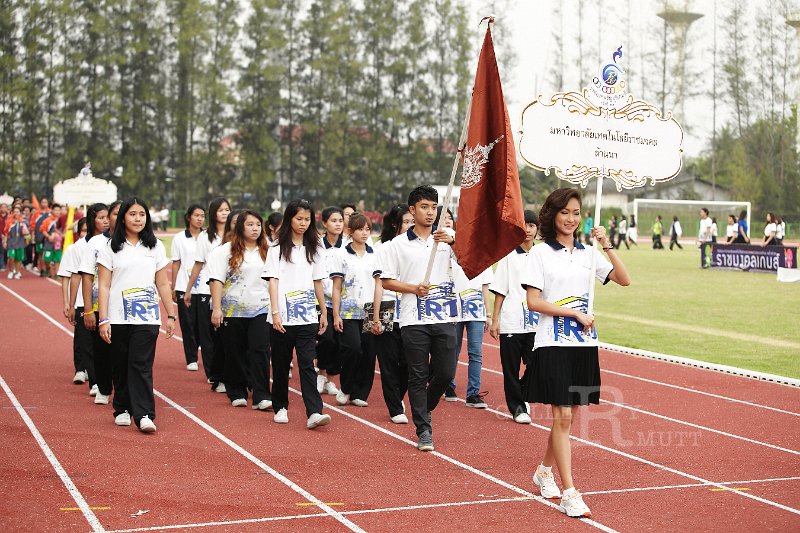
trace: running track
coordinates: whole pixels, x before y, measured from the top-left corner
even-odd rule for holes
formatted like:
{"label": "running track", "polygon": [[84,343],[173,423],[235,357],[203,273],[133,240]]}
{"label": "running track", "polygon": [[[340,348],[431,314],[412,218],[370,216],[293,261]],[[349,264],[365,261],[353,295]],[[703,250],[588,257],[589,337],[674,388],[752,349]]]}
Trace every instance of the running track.
{"label": "running track", "polygon": [[[483,389],[489,391],[489,411],[468,410],[462,403],[442,403],[433,415],[436,453],[416,452],[413,425],[391,425],[382,400],[378,375],[367,408],[331,406],[331,396],[323,396],[333,420],[329,427],[307,431],[300,395],[290,395],[290,425],[274,425],[271,414],[231,407],[225,395],[210,392],[201,372],[186,372],[180,342],[159,338],[155,370],[158,433],[147,435],[113,424],[110,406],[94,405],[83,386],[72,385],[71,329],[61,316],[59,288],[43,280],[29,278],[18,281],[0,280],[0,306],[5,312],[0,348],[0,433],[3,445],[0,453],[1,531],[471,531],[548,530],[571,531],[800,530],[800,389],[605,351],[601,352],[604,403],[581,412],[574,429],[574,477],[594,513],[592,520],[569,519],[531,493],[530,472],[543,452],[549,422],[547,410],[534,405],[532,426],[513,424],[504,406],[497,341],[485,337]],[[460,392],[465,386],[464,354],[457,376]],[[290,385],[299,389],[296,375]]]}

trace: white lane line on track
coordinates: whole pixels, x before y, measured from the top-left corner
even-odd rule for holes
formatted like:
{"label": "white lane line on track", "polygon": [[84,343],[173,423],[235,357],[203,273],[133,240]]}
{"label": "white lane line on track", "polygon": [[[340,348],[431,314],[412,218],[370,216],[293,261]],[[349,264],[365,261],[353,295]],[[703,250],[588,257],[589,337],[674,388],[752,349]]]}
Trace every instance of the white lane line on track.
{"label": "white lane line on track", "polygon": [[[695,475],[654,462],[644,458],[623,451],[618,449],[609,447],[599,443],[570,435],[570,439],[632,460],[662,470],[696,481],[702,484],[724,489],[727,490],[725,486],[719,483],[711,481]],[[776,502],[740,491],[732,491],[737,494],[786,511],[800,516],[800,509],[796,509]],[[490,408],[486,408],[485,410],[508,419],[512,419],[511,414]],[[530,425],[543,431],[550,432],[551,428],[535,423],[531,423]],[[459,398],[460,403],[465,401]]]}
{"label": "white lane line on track", "polygon": [[154,390],[154,394],[238,453],[310,502],[312,502],[329,516],[335,519],[350,530],[356,532],[364,532],[364,530],[322,501],[265,463],[195,415],[191,413],[157,390]]}
{"label": "white lane line on track", "polygon": [[[338,512],[287,478],[264,463],[194,415],[189,412],[158,391],[154,389],[154,394],[196,423],[246,458],[321,509],[329,516],[335,519],[353,532],[365,532],[361,528],[343,516]],[[65,486],[69,480],[68,488],[72,494],[70,486],[76,491],[73,496],[89,522],[95,531],[104,531],[96,517],[69,478],[65,480],[62,476]],[[55,325],[70,336],[74,336],[74,333],[70,331],[43,311],[26,300],[0,282],[0,287],[2,287],[26,305]],[[60,477],[62,472],[66,475],[59,463],[57,471]],[[29,425],[32,431],[36,428]],[[43,438],[40,444],[45,444]],[[6,390],[8,395],[11,390]]]}
{"label": "white lane line on track", "polygon": [[[737,403],[781,413],[800,417],[800,413],[781,409],[757,403],[750,401],[737,399],[700,390],[681,386],[659,381],[624,373],[601,368],[601,372],[607,373],[653,384],[684,391]],[[499,350],[499,345],[483,342],[482,345],[491,347]],[[620,355],[627,355],[615,351]],[[498,372],[492,370],[486,369],[487,371]]]}
{"label": "white lane line on track", "polygon": [[[101,532],[105,531],[101,523],[63,467],[27,413],[9,387],[4,379],[0,375],[0,385],[24,422],[44,454],[79,508],[94,532]],[[1,287],[29,307],[71,335],[69,331],[42,311],[28,302],[24,298],[1,282]]]}
{"label": "white lane line on track", "polygon": [[70,494],[85,518],[92,528],[92,532],[104,532],[105,530],[97,517],[92,510],[47,443],[33,422],[19,402],[9,387],[4,379],[0,375],[0,385],[26,425],[47,459]]}
{"label": "white lane line on track", "polygon": [[[244,524],[301,519],[327,517],[322,512],[313,514],[293,515],[224,521],[208,522],[188,524],[179,524],[167,526],[158,526],[139,528],[107,531],[107,533],[133,533],[174,529],[180,529]],[[468,501],[444,503],[412,505],[408,506],[380,508],[346,511],[342,511],[341,514],[350,516],[393,512],[455,507],[512,502],[528,502],[532,498],[520,497],[504,498]]]}
{"label": "white lane line on track", "polygon": [[[595,495],[619,493],[626,493],[646,491],[675,489],[713,486],[706,483],[695,483],[691,484],[672,485],[664,486],[638,487],[623,489],[616,489],[601,491],[584,492],[583,495]],[[800,477],[793,477],[773,478],[746,480],[740,481],[718,482],[717,485],[733,486],[731,485],[761,484],[785,481],[793,481],[800,480]],[[731,491],[736,489],[727,489]]]}

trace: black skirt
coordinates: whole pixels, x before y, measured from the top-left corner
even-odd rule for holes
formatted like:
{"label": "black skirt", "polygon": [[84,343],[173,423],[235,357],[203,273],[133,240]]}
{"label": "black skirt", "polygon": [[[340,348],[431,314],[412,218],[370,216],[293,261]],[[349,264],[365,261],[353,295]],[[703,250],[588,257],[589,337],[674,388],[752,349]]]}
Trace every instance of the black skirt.
{"label": "black skirt", "polygon": [[599,404],[601,381],[597,347],[572,347],[550,346],[537,348],[532,355],[532,362],[527,381],[522,383],[523,395],[527,402],[564,406]]}

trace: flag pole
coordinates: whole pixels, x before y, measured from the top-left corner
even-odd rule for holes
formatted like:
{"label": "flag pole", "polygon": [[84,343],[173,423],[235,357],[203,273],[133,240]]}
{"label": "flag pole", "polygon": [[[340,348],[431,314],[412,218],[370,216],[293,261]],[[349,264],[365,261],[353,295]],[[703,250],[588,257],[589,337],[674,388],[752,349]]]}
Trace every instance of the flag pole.
{"label": "flag pole", "polygon": [[[460,138],[458,144],[458,149],[455,157],[447,190],[442,204],[443,208],[440,217],[440,225],[443,220],[450,203],[454,181],[465,147],[468,133],[474,90],[474,85],[469,98]],[[422,283],[425,284],[429,283],[436,254],[438,247],[438,243],[434,243],[429,258],[424,279]],[[495,20],[495,15],[491,15],[481,20],[481,24],[484,20],[488,20],[489,27]]]}

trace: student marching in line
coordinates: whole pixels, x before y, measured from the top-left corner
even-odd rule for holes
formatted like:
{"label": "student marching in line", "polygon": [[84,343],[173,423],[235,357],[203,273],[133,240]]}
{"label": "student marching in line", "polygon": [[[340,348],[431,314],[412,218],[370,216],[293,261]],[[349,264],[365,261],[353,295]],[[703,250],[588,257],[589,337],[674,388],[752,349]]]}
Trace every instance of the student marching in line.
{"label": "student marching in line", "polygon": [[267,221],[267,235],[269,246],[273,246],[277,244],[277,240],[278,232],[283,220],[283,214],[279,212],[273,212],[268,216]]}
{"label": "student marching in line", "polygon": [[46,277],[56,278],[58,268],[62,255],[61,244],[63,241],[63,236],[59,227],[61,214],[61,204],[54,203],[51,209],[50,216],[42,223],[40,228],[44,238],[43,243],[43,251],[42,260],[44,275]]}
{"label": "student marching in line", "polygon": [[[374,345],[380,369],[383,396],[392,422],[398,424],[408,424],[403,400],[408,388],[408,370],[406,360],[403,353],[399,322],[400,314],[400,296],[394,292],[384,288],[379,276],[375,281],[375,293],[373,301],[372,332]],[[414,222],[406,204],[398,204],[390,209],[384,216],[382,230],[379,241],[375,244],[376,256],[376,270],[381,271],[384,255],[388,253],[392,239],[406,232]],[[390,315],[386,320],[382,320],[382,314]],[[382,305],[388,309],[382,311]]]}
{"label": "student marching in line", "polygon": [[[74,328],[73,345],[73,360],[75,371],[73,379],[73,384],[85,384],[89,379],[89,368],[94,366],[91,352],[92,342],[91,333],[85,328],[82,318],[76,321],[76,316],[80,318],[84,308],[82,295],[80,288],[80,279],[78,265],[82,252],[81,243],[86,243],[85,239],[87,223],[87,218],[81,218],[77,223],[75,243],[67,248],[63,255],[57,275],[61,278],[63,310],[64,316]],[[72,283],[73,274],[75,275],[76,283]],[[93,367],[90,375],[94,375]]]}
{"label": "student marching in line", "polygon": [[[595,227],[591,233],[609,260],[592,246],[586,247],[577,240],[577,231],[580,226],[581,198],[578,189],[562,188],[551,193],[545,201],[539,214],[540,232],[545,240],[531,249],[521,283],[526,289],[528,308],[540,314],[534,345],[533,362],[523,392],[525,401],[552,405],[553,420],[545,454],[532,477],[544,498],[561,498],[560,510],[573,518],[592,514],[573,484],[570,437],[571,424],[579,406],[599,403],[601,381],[598,357],[598,344],[594,316],[587,314],[593,253],[597,254],[596,278],[604,284],[613,281],[623,286],[630,285],[630,280],[626,268],[613,249],[613,245],[602,226]],[[561,495],[552,472],[554,465],[558,466],[564,491]]]}
{"label": "student marching in line", "polygon": [[340,211],[343,217],[343,233],[344,245],[348,244],[351,240],[350,232],[349,227],[349,220],[352,215],[357,212],[355,204],[345,203],[340,206]]}
{"label": "student marching in line", "polygon": [[[208,284],[208,271],[206,265],[207,257],[212,250],[222,244],[225,233],[226,223],[231,212],[230,203],[224,198],[219,197],[212,200],[209,205],[208,212],[208,228],[197,237],[193,267],[183,297],[186,308],[196,307],[198,330],[206,329],[198,335],[198,339],[206,336],[212,340],[213,349],[207,379],[212,391],[223,393],[227,392],[223,380],[226,354],[220,330],[211,325],[211,315],[210,288]],[[204,354],[204,367],[207,360]]]}
{"label": "student marching in line", "polygon": [[175,320],[170,283],[166,268],[169,264],[163,244],[155,236],[147,205],[136,197],[125,200],[119,210],[119,219],[109,242],[101,249],[98,259],[98,306],[99,314],[98,329],[103,340],[111,346],[114,362],[115,392],[113,400],[115,424],[129,427],[132,418],[141,432],[151,433],[156,431],[152,372],[159,329],[162,323],[159,296],[167,311],[165,328],[167,339],[172,336]]}
{"label": "student marching in line", "polygon": [[[483,335],[489,328],[491,321],[487,321],[486,306],[489,296],[488,287],[492,280],[493,273],[491,267],[472,280],[469,280],[458,262],[453,258],[451,264],[455,293],[458,298],[458,317],[456,323],[456,337],[455,362],[453,371],[455,376],[465,329],[467,334],[468,364],[468,380],[465,398],[465,406],[473,408],[484,409],[488,407],[484,400],[487,393],[480,391],[481,380]],[[448,209],[442,218],[443,207],[439,206],[435,225],[454,230],[454,221],[452,212]],[[457,401],[455,377],[443,394],[446,401]]]}
{"label": "student marching in line", "polygon": [[[521,424],[531,424],[528,404],[522,393],[522,385],[526,380],[531,363],[536,329],[539,318],[539,314],[528,309],[525,289],[521,286],[521,279],[527,265],[528,257],[538,231],[538,217],[533,211],[525,210],[525,240],[513,251],[499,262],[489,289],[495,296],[490,333],[492,337],[500,342],[500,356],[503,373],[505,400],[514,421]],[[525,364],[526,369],[524,375],[520,378],[521,363]]]}
{"label": "student marching in line", "polygon": [[21,279],[25,254],[25,247],[31,238],[29,226],[23,217],[21,208],[17,205],[12,208],[11,214],[8,218],[3,234],[3,241],[4,247],[7,251],[7,261],[8,279]]}
{"label": "student marching in line", "polygon": [[270,309],[268,283],[262,277],[269,248],[260,215],[253,211],[245,210],[238,216],[231,238],[225,243],[211,251],[207,259],[208,274],[213,308],[211,320],[213,326],[221,329],[226,355],[224,381],[228,397],[234,407],[247,406],[248,387],[252,389],[252,408],[258,410],[269,410],[272,405],[269,383],[270,335]]}
{"label": "student marching in line", "polygon": [[197,286],[193,286],[195,293],[190,295],[190,301],[193,305],[186,306],[184,298],[194,264],[198,239],[201,234],[205,220],[205,209],[198,204],[191,204],[184,215],[186,229],[174,235],[171,246],[173,300],[177,305],[179,322],[181,329],[187,371],[198,371],[198,346],[201,350],[203,367],[206,377],[211,378],[211,361],[213,357],[213,342],[210,329],[204,320],[204,312],[208,305],[208,298],[204,302],[202,296],[196,292]]}
{"label": "student marching in line", "polygon": [[[116,227],[116,221],[121,202],[115,201],[110,207],[100,203],[91,205],[87,212],[87,226],[86,245],[82,245],[83,249],[79,267],[84,304],[83,320],[86,329],[92,333],[92,352],[94,356],[94,382],[89,394],[95,396],[94,403],[107,405],[114,387],[113,380],[113,363],[111,349],[107,342],[101,338],[97,327],[98,319],[98,293],[97,260],[100,250],[106,246]],[[90,373],[90,384],[93,379]]]}
{"label": "student marching in line", "polygon": [[[323,281],[324,307],[320,306],[321,312],[327,313],[327,321],[330,326],[319,337],[316,350],[319,373],[317,377],[317,388],[318,392],[336,396],[340,392],[331,378],[341,372],[342,366],[340,340],[342,335],[333,326],[333,302],[332,298],[333,284],[333,278],[327,277]],[[321,238],[323,263],[326,272],[330,274],[336,253],[342,248],[344,242],[343,237],[344,221],[342,209],[332,206],[323,209],[321,216],[324,232]]]}
{"label": "student marching in line", "polygon": [[322,413],[323,406],[320,394],[317,388],[314,366],[316,336],[323,334],[328,325],[326,313],[317,314],[317,302],[324,302],[322,280],[327,276],[320,251],[320,241],[314,225],[315,217],[313,207],[306,200],[294,199],[287,206],[278,238],[278,243],[269,254],[266,267],[262,277],[268,280],[274,330],[271,334],[273,373],[272,397],[275,423],[288,423],[288,377],[293,348],[296,352],[302,395],[306,410],[308,430],[330,423],[330,416]]}
{"label": "student marching in line", "polygon": [[[408,393],[418,440],[417,448],[422,451],[434,451],[431,412],[436,408],[443,393],[454,377],[456,340],[454,322],[457,317],[457,300],[454,293],[450,259],[454,257],[450,246],[456,241],[450,230],[440,229],[434,231],[433,225],[437,212],[438,192],[428,184],[415,188],[409,195],[408,202],[415,224],[405,233],[394,238],[381,263],[382,271],[380,275],[384,289],[401,293],[400,322],[403,347],[408,365]],[[432,248],[436,253],[429,282],[424,280]]]}
{"label": "student marching in line", "polygon": [[339,248],[332,259],[330,277],[333,281],[332,307],[333,319],[333,327],[340,333],[341,361],[341,368],[340,390],[336,397],[337,403],[341,405],[351,404],[365,408],[373,384],[376,359],[371,332],[363,331],[365,315],[363,306],[372,301],[375,293],[375,276],[378,275],[373,248],[367,244],[371,235],[372,225],[364,215],[356,213],[349,218],[349,230],[352,241],[345,248]]}

